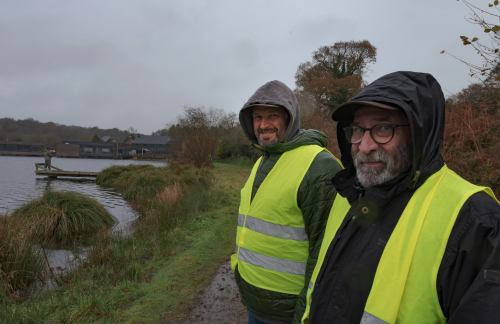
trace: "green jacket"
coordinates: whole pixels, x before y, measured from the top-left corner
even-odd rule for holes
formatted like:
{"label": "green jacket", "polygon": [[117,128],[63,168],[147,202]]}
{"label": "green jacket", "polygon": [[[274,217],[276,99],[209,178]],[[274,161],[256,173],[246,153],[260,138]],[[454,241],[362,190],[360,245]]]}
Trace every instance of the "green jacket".
{"label": "green jacket", "polygon": [[[321,152],[315,158],[300,185],[297,198],[298,205],[303,214],[306,230],[309,240],[309,257],[307,264],[304,287],[299,296],[261,289],[248,283],[241,277],[236,268],[235,277],[240,291],[242,303],[252,312],[262,317],[295,323],[299,323],[304,312],[307,288],[309,282],[317,260],[328,216],[336,194],[335,187],[326,183],[342,168],[332,155],[327,152]],[[291,140],[264,148],[254,143],[255,147],[262,151],[263,157],[255,178],[252,194],[252,199],[265,178],[272,169],[283,153],[301,146],[314,144],[325,148],[327,144],[326,136],[321,132],[314,130],[298,130]]]}

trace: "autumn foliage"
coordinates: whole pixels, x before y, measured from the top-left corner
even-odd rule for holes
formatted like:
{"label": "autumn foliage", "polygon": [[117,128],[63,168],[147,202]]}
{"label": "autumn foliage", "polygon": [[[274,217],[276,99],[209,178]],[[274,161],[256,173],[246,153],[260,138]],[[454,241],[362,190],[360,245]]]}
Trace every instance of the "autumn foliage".
{"label": "autumn foliage", "polygon": [[444,143],[442,153],[447,165],[461,176],[474,184],[491,187],[497,197],[500,198],[500,140],[499,136],[500,128],[500,116],[499,112],[500,102],[500,88],[498,84],[492,83],[488,84],[473,84],[448,100],[447,105]]}
{"label": "autumn foliage", "polygon": [[312,53],[312,61],[300,64],[295,75],[296,83],[296,92],[305,97],[309,97],[322,105],[331,109],[352,99],[364,86],[363,75],[366,71],[369,64],[376,62],[377,49],[366,40],[358,41],[338,42],[330,46],[323,46]]}

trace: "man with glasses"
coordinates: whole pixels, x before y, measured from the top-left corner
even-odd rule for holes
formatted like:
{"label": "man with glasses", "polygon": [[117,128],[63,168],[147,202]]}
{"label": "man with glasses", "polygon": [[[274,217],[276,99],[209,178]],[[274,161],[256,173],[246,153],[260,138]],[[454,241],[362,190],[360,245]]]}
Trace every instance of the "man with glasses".
{"label": "man with glasses", "polygon": [[[338,122],[337,136],[345,169],[337,173],[331,180],[339,195],[351,204],[342,217],[330,214],[317,264],[312,276],[307,295],[307,308],[302,320],[308,324],[325,323],[399,324],[420,323],[500,323],[500,205],[489,188],[475,186],[461,178],[446,166],[441,154],[445,120],[445,101],[439,83],[427,73],[395,72],[382,77],[365,88],[350,102],[335,108],[331,117]],[[343,204],[338,196],[334,204]]]}

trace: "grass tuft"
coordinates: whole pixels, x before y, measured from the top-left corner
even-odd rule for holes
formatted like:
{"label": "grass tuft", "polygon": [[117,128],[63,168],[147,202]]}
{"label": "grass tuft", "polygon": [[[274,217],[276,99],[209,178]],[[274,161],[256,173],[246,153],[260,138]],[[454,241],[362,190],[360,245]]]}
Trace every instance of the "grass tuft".
{"label": "grass tuft", "polygon": [[74,237],[98,232],[111,226],[116,222],[115,218],[99,203],[93,199],[79,193],[68,191],[57,191],[47,190],[41,196],[26,203],[14,211],[12,215],[13,222],[19,227],[24,226],[27,237],[36,241],[63,240]]}

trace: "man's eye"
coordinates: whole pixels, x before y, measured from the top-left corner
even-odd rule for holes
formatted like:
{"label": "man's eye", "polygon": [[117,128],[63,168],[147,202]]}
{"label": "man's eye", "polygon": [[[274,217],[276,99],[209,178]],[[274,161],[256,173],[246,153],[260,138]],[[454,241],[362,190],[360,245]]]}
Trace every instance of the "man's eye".
{"label": "man's eye", "polygon": [[352,130],[353,128],[353,133],[356,134],[362,133],[362,132],[361,128],[357,127],[353,127]]}

